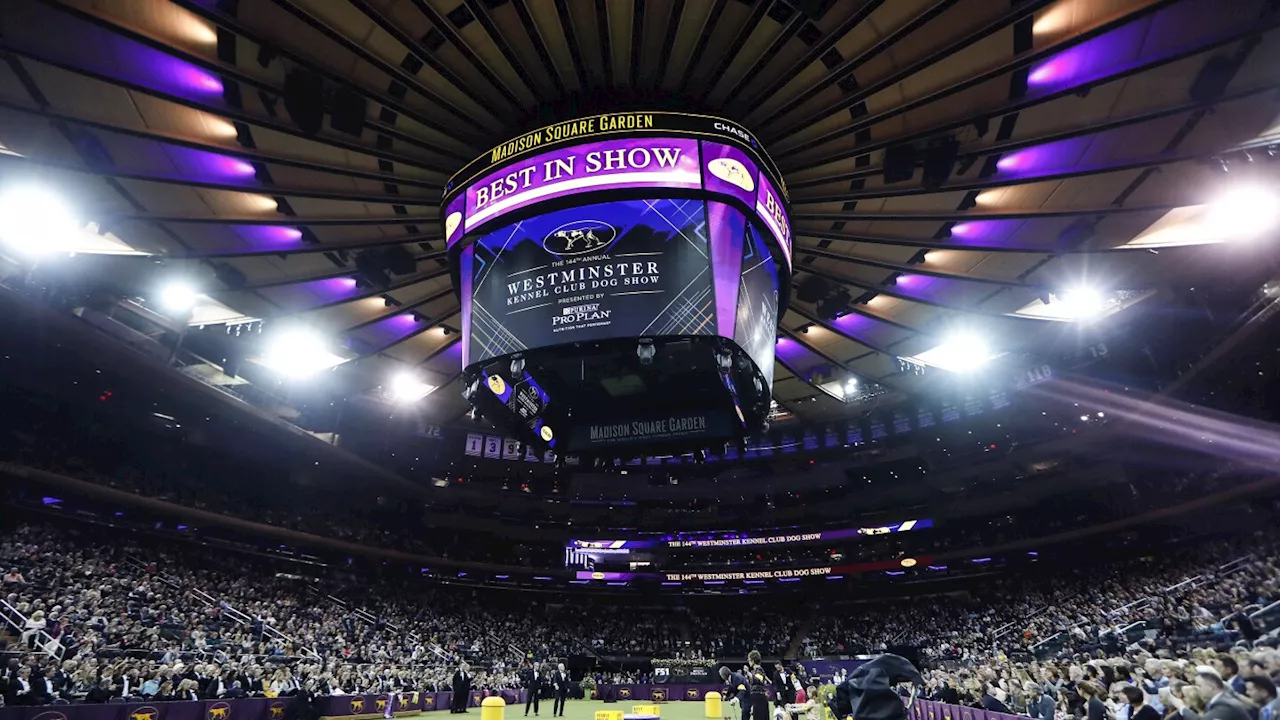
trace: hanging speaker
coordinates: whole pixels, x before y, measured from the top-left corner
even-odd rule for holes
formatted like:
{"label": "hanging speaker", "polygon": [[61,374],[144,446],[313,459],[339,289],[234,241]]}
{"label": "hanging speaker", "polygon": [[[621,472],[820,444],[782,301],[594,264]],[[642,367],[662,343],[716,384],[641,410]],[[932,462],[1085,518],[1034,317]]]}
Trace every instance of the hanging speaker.
{"label": "hanging speaker", "polygon": [[292,70],[285,79],[284,92],[284,104],[287,112],[294,123],[306,135],[316,135],[322,128],[324,111],[323,82],[319,76],[303,70]]}
{"label": "hanging speaker", "polygon": [[358,137],[362,135],[367,113],[367,99],[350,88],[342,87],[333,92],[330,125],[334,130]]}
{"label": "hanging speaker", "polygon": [[1189,96],[1195,103],[1212,103],[1220,99],[1235,75],[1239,67],[1238,63],[1226,56],[1212,56],[1205,64],[1197,75],[1189,90]]}
{"label": "hanging speaker", "polygon": [[923,184],[926,189],[937,189],[947,181],[951,175],[955,164],[959,146],[959,142],[953,136],[949,135],[944,137],[932,140],[922,153],[922,163],[923,167],[922,178]]}
{"label": "hanging speaker", "polygon": [[916,151],[915,146],[908,144],[892,145],[885,149],[884,158],[883,181],[888,184],[910,180],[914,176],[916,161]]}
{"label": "hanging speaker", "polygon": [[393,275],[410,275],[416,271],[417,263],[412,254],[403,246],[394,246],[384,251],[383,262],[387,270]]}

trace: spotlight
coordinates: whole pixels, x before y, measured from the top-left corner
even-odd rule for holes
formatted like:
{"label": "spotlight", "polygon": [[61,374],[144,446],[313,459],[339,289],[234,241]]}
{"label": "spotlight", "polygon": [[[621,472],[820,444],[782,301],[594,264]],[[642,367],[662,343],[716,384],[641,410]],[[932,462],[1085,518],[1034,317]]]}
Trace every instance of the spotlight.
{"label": "spotlight", "polygon": [[1078,320],[1088,320],[1096,317],[1106,309],[1107,299],[1104,294],[1096,290],[1088,288],[1076,288],[1057,295],[1058,301],[1066,304],[1070,316]]}
{"label": "spotlight", "polygon": [[391,399],[400,403],[411,403],[421,399],[435,389],[434,386],[424,383],[411,373],[407,371],[402,371],[393,376],[387,387]]}
{"label": "spotlight", "polygon": [[1274,190],[1254,185],[1241,185],[1228,189],[1210,203],[1203,221],[1207,230],[1225,238],[1254,238],[1275,228],[1280,217],[1280,198]]}
{"label": "spotlight", "polygon": [[275,334],[268,342],[266,352],[260,362],[265,366],[293,379],[304,379],[343,363],[345,359],[328,351],[324,338],[317,332],[300,328],[290,328]]}
{"label": "spotlight", "polygon": [[447,327],[442,327],[442,334],[446,336],[450,335],[453,332],[450,328],[446,326]]}
{"label": "spotlight", "polygon": [[192,309],[198,300],[199,294],[191,287],[183,283],[174,283],[165,287],[160,293],[159,300],[160,304],[165,310],[175,313],[183,313]]}
{"label": "spotlight", "polygon": [[958,334],[947,339],[939,346],[917,357],[921,362],[953,372],[960,373],[973,372],[987,363],[992,356],[988,346],[981,339],[969,334]]}
{"label": "spotlight", "polygon": [[38,186],[21,186],[5,190],[0,196],[0,240],[22,253],[30,255],[38,255],[73,249],[75,239],[81,228],[80,219],[63,198],[46,188]]}
{"label": "spotlight", "polygon": [[640,340],[637,347],[637,355],[642,366],[647,366],[651,364],[656,353],[656,349],[651,339],[644,338]]}

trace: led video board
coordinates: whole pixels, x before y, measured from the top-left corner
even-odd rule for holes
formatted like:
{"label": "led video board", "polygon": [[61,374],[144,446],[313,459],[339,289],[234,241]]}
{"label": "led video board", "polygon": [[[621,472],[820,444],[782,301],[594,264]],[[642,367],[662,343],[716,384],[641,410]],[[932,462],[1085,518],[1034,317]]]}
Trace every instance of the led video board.
{"label": "led video board", "polygon": [[[773,182],[747,153],[729,144],[676,137],[629,137],[574,145],[522,158],[474,179],[450,198],[444,221],[446,244],[449,248],[483,227],[491,227],[506,215],[545,202],[555,201],[581,194],[612,190],[653,190],[702,191],[728,197],[756,211],[774,239],[789,267],[791,260],[791,231],[783,197]],[[652,197],[663,197],[663,192],[655,192]]]}
{"label": "led video board", "polygon": [[470,323],[468,363],[539,347],[617,337],[711,335],[716,329],[705,211],[700,200],[623,200],[568,208],[532,217],[488,233],[463,251],[470,254]]}

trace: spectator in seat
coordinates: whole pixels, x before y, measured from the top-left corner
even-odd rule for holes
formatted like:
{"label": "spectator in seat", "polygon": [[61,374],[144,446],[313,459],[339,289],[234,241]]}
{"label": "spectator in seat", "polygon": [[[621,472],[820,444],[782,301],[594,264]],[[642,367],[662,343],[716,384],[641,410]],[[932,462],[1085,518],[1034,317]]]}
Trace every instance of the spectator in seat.
{"label": "spectator in seat", "polygon": [[1161,720],[1161,714],[1150,705],[1146,703],[1146,694],[1139,688],[1130,685],[1122,688],[1121,692],[1129,706],[1129,720]]}
{"label": "spectator in seat", "polygon": [[1245,678],[1246,695],[1258,708],[1258,720],[1280,720],[1280,700],[1277,696],[1277,688],[1275,682],[1270,678],[1263,675],[1252,675]]}
{"label": "spectator in seat", "polygon": [[45,613],[41,610],[35,610],[25,622],[23,631],[21,635],[21,641],[22,645],[29,648],[34,647],[36,638],[46,627]]}
{"label": "spectator in seat", "polygon": [[1024,691],[1027,702],[1027,715],[1038,720],[1054,720],[1054,715],[1057,703],[1056,698],[1056,691],[1051,684],[1046,683],[1042,686],[1034,682],[1026,682],[1024,686]]}
{"label": "spectator in seat", "polygon": [[1243,679],[1239,676],[1239,666],[1235,659],[1227,655],[1223,655],[1213,659],[1213,666],[1223,680],[1232,691],[1237,694],[1243,694],[1245,687]]}
{"label": "spectator in seat", "polygon": [[1103,691],[1095,682],[1085,680],[1077,684],[1077,691],[1084,700],[1087,720],[1107,720],[1108,713],[1107,708],[1101,697]]}
{"label": "spectator in seat", "polygon": [[1248,706],[1244,703],[1232,692],[1223,679],[1213,668],[1206,666],[1197,667],[1196,685],[1202,696],[1207,698],[1204,713],[1200,716],[1202,720],[1252,720],[1252,714]]}

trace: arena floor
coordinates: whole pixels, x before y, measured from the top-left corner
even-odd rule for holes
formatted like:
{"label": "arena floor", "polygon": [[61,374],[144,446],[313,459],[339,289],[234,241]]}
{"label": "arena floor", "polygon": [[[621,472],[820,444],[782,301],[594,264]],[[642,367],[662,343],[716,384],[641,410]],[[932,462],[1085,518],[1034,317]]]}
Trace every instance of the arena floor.
{"label": "arena floor", "polygon": [[[596,710],[620,710],[629,715],[633,705],[641,702],[627,702],[607,703],[597,700],[569,700],[566,705],[564,716],[565,720],[594,720]],[[661,704],[661,720],[704,720],[704,702],[677,701]],[[506,707],[505,720],[516,720],[524,717],[524,705],[513,706]],[[551,700],[540,705],[539,718],[551,718]],[[729,709],[734,720],[738,717],[736,709]],[[475,715],[478,720],[478,709],[472,708],[469,714]],[[529,717],[534,717],[531,710]]]}

